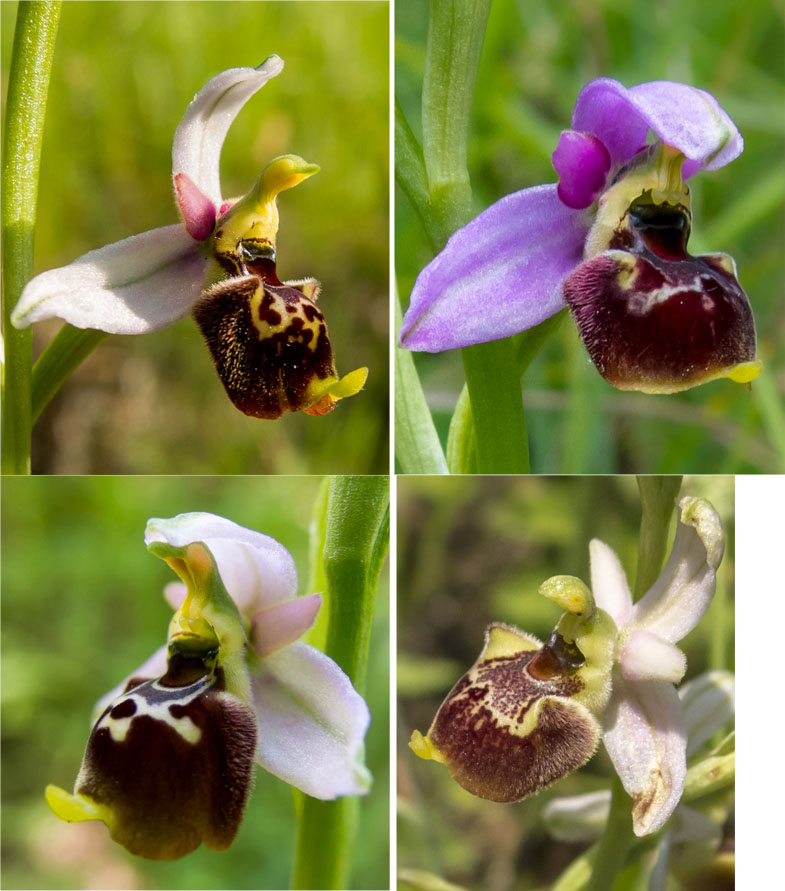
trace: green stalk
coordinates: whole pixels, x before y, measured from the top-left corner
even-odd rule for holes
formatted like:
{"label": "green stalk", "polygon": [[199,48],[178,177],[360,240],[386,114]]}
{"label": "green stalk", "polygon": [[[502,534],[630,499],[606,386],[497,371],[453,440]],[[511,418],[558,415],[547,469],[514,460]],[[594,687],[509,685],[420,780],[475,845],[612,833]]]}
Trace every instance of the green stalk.
{"label": "green stalk", "polygon": [[109,336],[106,332],[90,329],[81,329],[65,324],[34,364],[32,379],[32,420],[34,424],[43,410],[68,377],[95,348],[102,341]]}
{"label": "green stalk", "polygon": [[[450,425],[447,443],[447,461],[450,473],[477,474],[477,447],[472,409],[468,388],[464,386],[457,402]],[[567,312],[565,309],[533,328],[516,336],[512,340],[515,345],[518,378],[522,377],[544,343],[558,328]],[[517,460],[519,456],[515,454],[512,460]]]}
{"label": "green stalk", "polygon": [[[386,554],[389,537],[389,479],[385,477],[340,476],[331,478],[326,508],[326,526],[323,556],[327,599],[330,611],[325,651],[346,673],[359,693],[363,692],[371,629],[379,575]],[[292,889],[346,889],[356,828],[358,801],[357,797],[346,797],[331,801],[320,801],[304,795],[298,825],[298,832]]]}
{"label": "green stalk", "polygon": [[10,324],[10,316],[26,283],[32,278],[35,223],[41,149],[47,96],[61,3],[57,0],[37,0],[19,3],[9,76],[2,168],[3,329],[4,335],[2,472],[6,474],[25,474],[30,473],[32,333],[30,327],[18,331]]}
{"label": "green stalk", "polygon": [[[427,403],[411,352],[395,345],[395,374],[396,388],[395,411],[395,453],[403,473],[416,474],[444,474],[448,472],[446,460]],[[399,300],[395,295],[395,331],[400,330],[402,319]]]}
{"label": "green stalk", "polygon": [[463,348],[462,356],[472,413],[477,451],[477,473],[513,474],[530,472],[528,439],[523,409],[521,380],[516,355],[516,345],[513,337]]}
{"label": "green stalk", "polygon": [[631,825],[631,807],[630,798],[625,791],[619,778],[614,775],[611,794],[610,810],[603,834],[598,843],[591,862],[591,877],[585,887],[589,891],[608,891],[614,887],[614,882],[623,867],[627,855],[635,840]]}
{"label": "green stalk", "polygon": [[467,223],[473,217],[471,189],[466,161],[467,154],[466,143],[475,80],[490,9],[490,0],[431,0],[422,97],[423,153],[432,213],[439,235],[440,248],[454,231]]}
{"label": "green stalk", "polygon": [[[473,217],[472,195],[466,160],[467,133],[475,80],[490,8],[490,0],[431,0],[422,100],[423,154],[430,200],[431,221],[441,248],[450,235]],[[529,471],[528,445],[522,400],[520,378],[516,366],[515,347],[511,338],[464,348],[462,355],[472,413],[462,412],[462,417],[472,419],[474,425],[478,473],[525,473]]]}
{"label": "green stalk", "polygon": [[651,586],[658,577],[662,569],[666,550],[670,520],[681,485],[682,476],[637,476],[637,482],[641,499],[642,512],[639,541],[638,564],[634,594],[635,599],[641,597]]}

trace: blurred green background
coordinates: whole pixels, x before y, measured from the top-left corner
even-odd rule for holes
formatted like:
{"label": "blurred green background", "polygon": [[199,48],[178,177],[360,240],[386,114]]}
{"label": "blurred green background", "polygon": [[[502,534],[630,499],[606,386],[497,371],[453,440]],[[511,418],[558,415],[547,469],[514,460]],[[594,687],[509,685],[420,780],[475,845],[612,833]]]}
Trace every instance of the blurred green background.
{"label": "blurred green background", "polygon": [[[62,823],[49,810],[42,795],[47,782],[71,789],[88,739],[93,704],[164,643],[171,612],[162,595],[164,585],[176,578],[163,561],[147,553],[142,539],[147,519],[195,510],[210,511],[273,536],[291,550],[300,573],[299,594],[308,593],[308,541],[312,510],[321,482],[319,478],[127,478],[109,477],[5,478],[2,489],[2,837],[2,887],[12,889],[288,889],[294,849],[295,821],[292,788],[259,767],[240,833],[227,853],[201,849],[170,864],[136,858],[112,842],[103,823]],[[389,887],[389,592],[385,568],[380,585],[365,691],[373,719],[366,739],[366,759],[375,781],[370,794],[359,801],[359,831],[349,888],[376,889]]]}
{"label": "blurred green background", "polygon": [[[585,83],[599,76],[613,77],[628,86],[649,80],[668,79],[689,83],[711,91],[737,124],[747,144],[742,155],[727,168],[691,178],[694,216],[690,252],[724,251],[733,255],[755,313],[764,375],[748,389],[724,379],[672,397],[616,391],[597,374],[579,340],[572,319],[565,319],[524,377],[524,401],[534,471],[546,473],[672,472],[782,472],[785,468],[785,268],[783,198],[785,194],[785,90],[783,60],[785,42],[781,4],[770,0],[697,2],[618,0],[494,0],[479,68],[468,140],[468,166],[478,212],[508,193],[557,179],[550,160],[561,130],[568,129],[576,97]],[[417,0],[397,0],[395,92],[417,137],[421,138],[420,102],[428,8]],[[460,353],[414,354],[442,439],[464,379]],[[421,226],[402,191],[396,190],[396,274],[404,307],[418,271],[433,258]]]}
{"label": "blurred green background", "polygon": [[[608,788],[612,767],[603,747],[587,765],[535,797],[510,805],[487,802],[462,790],[442,765],[418,759],[406,746],[414,728],[426,733],[444,696],[481,653],[485,626],[494,620],[510,623],[547,640],[562,612],[536,591],[541,583],[555,574],[575,575],[589,582],[588,541],[597,537],[615,549],[632,585],[636,571],[640,503],[635,479],[631,477],[399,477],[397,541],[398,643],[398,870],[425,870],[466,888],[488,891],[527,891],[550,888],[556,877],[587,846],[553,841],[547,833],[541,816],[544,806],[553,798]],[[688,658],[687,680],[709,668],[734,669],[734,481],[732,477],[687,477],[680,493],[708,497],[721,517],[726,535],[726,553],[717,575],[717,594],[702,623],[679,644]]]}
{"label": "blurred green background", "polygon": [[[230,129],[221,158],[223,196],[244,195],[269,159],[290,151],[322,166],[320,174],[280,198],[279,273],[282,279],[319,278],[324,288],[319,302],[328,322],[339,374],[365,365],[371,369],[366,389],[323,419],[293,414],[274,422],[245,417],[229,403],[195,324],[189,317],[163,332],[141,337],[112,337],[98,347],[46,410],[34,432],[33,471],[41,473],[386,473],[388,468],[388,339],[389,11],[387,2],[113,2],[68,2],[63,5],[47,108],[36,231],[35,272],[66,264],[85,252],[136,233],[178,221],[171,186],[171,147],[174,131],[190,99],[214,75],[229,67],[256,66],[273,51],[285,60],[285,71],[250,99]],[[4,97],[17,3],[2,2],[2,68]],[[55,320],[35,325],[36,356],[62,324]]]}

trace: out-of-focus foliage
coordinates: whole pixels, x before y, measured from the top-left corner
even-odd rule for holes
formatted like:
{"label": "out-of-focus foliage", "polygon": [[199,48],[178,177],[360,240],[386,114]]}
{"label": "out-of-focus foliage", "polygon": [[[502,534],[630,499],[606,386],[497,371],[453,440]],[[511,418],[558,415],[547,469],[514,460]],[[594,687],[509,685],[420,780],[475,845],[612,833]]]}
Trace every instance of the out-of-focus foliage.
{"label": "out-of-focus foliage", "polygon": [[[279,271],[282,278],[317,277],[324,287],[319,303],[326,316],[340,374],[366,364],[371,370],[364,393],[340,405],[329,417],[288,416],[274,423],[245,417],[229,403],[195,324],[189,317],[163,332],[141,337],[111,337],[93,353],[46,410],[34,433],[33,470],[42,473],[252,473],[387,472],[388,318],[388,32],[388,3],[178,2],[100,3],[70,2],[63,5],[48,102],[40,184],[35,257],[36,273],[70,262],[82,253],[136,233],[178,221],[171,186],[171,148],[174,131],[191,98],[209,78],[229,67],[256,66],[273,51],[285,60],[285,70],[247,103],[229,131],[222,158],[222,184],[225,197],[245,194],[269,159],[290,151],[322,166],[319,175],[280,198]],[[4,92],[13,36],[16,3],[2,2],[2,51]],[[58,330],[60,321],[36,325],[36,354]]]}
{"label": "out-of-focus foliage", "polygon": [[[425,733],[448,690],[473,663],[481,651],[486,624],[503,620],[546,640],[558,621],[560,610],[536,592],[541,583],[555,574],[575,575],[589,582],[589,541],[596,536],[616,550],[633,585],[637,560],[640,502],[634,478],[628,477],[401,477],[398,481],[398,688],[399,710],[398,771],[399,789],[398,870],[424,870],[464,887],[496,891],[525,891],[548,887],[586,845],[559,843],[548,837],[541,815],[549,799],[609,788],[612,767],[603,746],[586,767],[564,778],[548,790],[517,804],[495,804],[470,795],[455,783],[441,764],[419,760],[406,746],[413,729]],[[733,670],[734,490],[731,477],[686,477],[681,492],[710,499],[723,521],[727,542],[714,601],[699,626],[680,643],[688,659],[688,679],[711,667]]]}
{"label": "out-of-focus foliage", "polygon": [[[614,391],[593,368],[568,317],[524,376],[524,400],[534,472],[583,472],[776,472],[785,469],[785,266],[783,261],[785,172],[785,87],[781,62],[785,48],[782,17],[775,2],[666,2],[654,4],[630,0],[494,0],[477,78],[468,143],[468,164],[478,212],[506,194],[532,185],[557,181],[550,159],[561,130],[568,128],[575,99],[585,83],[599,76],[613,77],[627,86],[661,78],[689,83],[711,91],[737,124],[747,144],[741,157],[722,170],[693,177],[693,230],[691,252],[729,252],[737,261],[741,283],[749,295],[755,314],[765,378],[753,384],[751,392],[729,381],[719,381],[673,397]],[[421,137],[419,98],[424,64],[427,4],[401,0],[396,5],[396,94],[415,133]],[[456,351],[435,356],[417,353],[417,365],[442,438],[463,382],[460,354]],[[404,305],[418,272],[433,257],[420,223],[400,189],[396,196],[396,273]]]}
{"label": "out-of-focus foliage", "polygon": [[[164,585],[176,578],[163,562],[147,553],[142,539],[147,518],[195,510],[211,511],[273,536],[291,550],[300,572],[300,593],[307,593],[309,527],[320,478],[109,477],[55,478],[5,478],[2,505],[2,695],[2,884],[3,888],[234,889],[288,888],[296,832],[292,787],[258,767],[254,786],[238,837],[227,853],[201,849],[176,862],[153,862],[134,857],[112,842],[103,823],[65,824],[49,811],[42,792],[48,782],[72,787],[90,729],[92,705],[165,642],[171,612],[162,595]],[[366,742],[367,761],[375,780],[370,794],[360,800],[358,837],[350,888],[387,888],[389,847],[389,635],[388,586],[382,574],[372,636],[365,694],[373,718]]]}

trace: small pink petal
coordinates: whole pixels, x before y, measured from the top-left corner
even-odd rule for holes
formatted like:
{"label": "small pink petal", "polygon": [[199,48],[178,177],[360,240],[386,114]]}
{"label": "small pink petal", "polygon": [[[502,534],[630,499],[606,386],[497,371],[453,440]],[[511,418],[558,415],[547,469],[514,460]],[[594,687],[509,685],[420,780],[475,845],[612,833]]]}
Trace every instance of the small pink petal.
{"label": "small pink petal", "polygon": [[640,629],[631,632],[621,651],[619,661],[626,680],[657,680],[678,683],[682,680],[686,670],[686,657],[679,648],[646,630]]}
{"label": "small pink petal", "polygon": [[559,175],[558,196],[567,207],[578,209],[589,207],[605,186],[607,175],[611,166],[611,159],[607,150],[598,137],[591,133],[572,131],[562,131],[552,158],[554,168]]}
{"label": "small pink petal", "polygon": [[165,585],[164,592],[164,596],[168,604],[176,611],[181,607],[187,594],[187,586],[181,582],[171,582]]}
{"label": "small pink petal", "polygon": [[216,209],[212,201],[204,195],[185,173],[179,171],[174,177],[175,197],[187,231],[195,241],[202,241],[209,237],[213,230],[216,219]]}
{"label": "small pink petal", "polygon": [[258,656],[264,658],[296,641],[313,625],[322,602],[319,593],[291,600],[268,607],[254,614],[251,621],[251,645]]}

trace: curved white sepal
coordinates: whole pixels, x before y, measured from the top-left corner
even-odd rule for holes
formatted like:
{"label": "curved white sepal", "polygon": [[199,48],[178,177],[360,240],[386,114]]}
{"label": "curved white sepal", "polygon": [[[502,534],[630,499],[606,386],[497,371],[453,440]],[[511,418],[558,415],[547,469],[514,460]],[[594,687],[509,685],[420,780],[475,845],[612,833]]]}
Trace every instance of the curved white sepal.
{"label": "curved white sepal", "polygon": [[276,55],[270,55],[258,68],[242,67],[225,70],[209,81],[192,100],[175,132],[172,155],[173,176],[184,172],[196,187],[218,207],[221,203],[219,164],[222,146],[231,123],[249,98],[283,69],[283,60]]}
{"label": "curved white sepal", "polygon": [[651,588],[633,607],[631,627],[645,628],[672,643],[680,640],[695,627],[710,605],[716,587],[716,569],[722,558],[724,547],[724,537],[721,522],[714,508],[704,499],[685,497],[679,501],[679,522],[672,550],[662,572]]}
{"label": "curved white sepal", "polygon": [[183,547],[197,541],[203,542],[213,555],[223,583],[241,613],[248,619],[258,610],[293,598],[297,592],[297,570],[292,556],[284,546],[270,536],[241,526],[225,518],[205,512],[191,512],[167,519],[155,518],[149,520],[145,533],[145,544],[149,546],[154,541],[166,542],[175,547]]}

